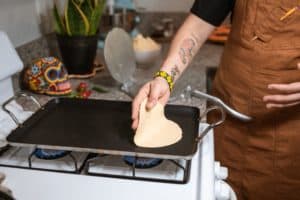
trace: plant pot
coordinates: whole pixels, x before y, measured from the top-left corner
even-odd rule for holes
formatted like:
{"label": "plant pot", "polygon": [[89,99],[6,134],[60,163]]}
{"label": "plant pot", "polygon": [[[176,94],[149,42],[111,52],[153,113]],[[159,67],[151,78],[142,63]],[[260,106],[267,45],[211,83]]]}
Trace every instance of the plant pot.
{"label": "plant pot", "polygon": [[96,55],[97,47],[98,36],[97,34],[93,36],[68,36],[56,34],[62,58],[62,60],[65,65],[67,69],[69,74],[87,74],[92,73],[93,69],[94,60]]}

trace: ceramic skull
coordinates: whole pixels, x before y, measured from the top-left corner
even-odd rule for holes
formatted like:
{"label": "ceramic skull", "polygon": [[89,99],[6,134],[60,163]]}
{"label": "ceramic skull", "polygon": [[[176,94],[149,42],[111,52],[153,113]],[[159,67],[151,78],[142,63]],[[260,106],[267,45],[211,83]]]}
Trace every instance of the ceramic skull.
{"label": "ceramic skull", "polygon": [[24,74],[24,83],[27,88],[37,93],[43,94],[56,95],[65,95],[71,93],[71,85],[68,79],[68,75],[67,71],[62,62],[58,59],[54,57],[45,57],[37,60],[31,65],[25,69]]}

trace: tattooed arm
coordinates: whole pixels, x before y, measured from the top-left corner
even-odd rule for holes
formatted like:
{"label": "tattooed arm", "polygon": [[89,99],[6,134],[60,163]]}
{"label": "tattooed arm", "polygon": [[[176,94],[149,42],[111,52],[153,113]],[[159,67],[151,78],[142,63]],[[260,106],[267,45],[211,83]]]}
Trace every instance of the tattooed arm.
{"label": "tattooed arm", "polygon": [[163,62],[161,70],[168,72],[173,78],[175,82],[184,70],[189,64],[192,60],[195,55],[206,40],[215,27],[202,20],[198,17],[192,14],[190,14],[185,21],[178,31],[175,37],[172,42],[168,55],[164,62]]}
{"label": "tattooed arm", "polygon": [[[180,28],[173,40],[169,50],[168,55],[162,65],[161,70],[168,72],[173,78],[174,82],[176,81],[191,61],[197,52],[204,42],[208,37],[215,27],[209,24],[202,20],[198,17],[192,14],[190,14]],[[139,91],[132,104],[132,128],[135,129],[137,128],[139,119],[138,115],[141,102],[146,98],[148,98],[147,109],[151,109],[158,101],[163,104],[166,104],[169,98],[170,94],[168,83],[164,79],[160,77],[156,77],[156,78],[145,84]]]}

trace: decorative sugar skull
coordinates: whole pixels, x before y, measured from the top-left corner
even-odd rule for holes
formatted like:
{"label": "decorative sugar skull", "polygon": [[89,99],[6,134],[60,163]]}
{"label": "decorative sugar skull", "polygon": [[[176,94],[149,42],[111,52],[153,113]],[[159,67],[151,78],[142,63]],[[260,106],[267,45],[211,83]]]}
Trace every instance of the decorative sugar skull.
{"label": "decorative sugar skull", "polygon": [[46,58],[41,58],[37,60],[30,66],[25,69],[24,74],[24,83],[27,88],[33,91],[41,94],[58,95],[65,95],[71,93],[71,85],[68,80],[68,76],[67,71],[62,62],[56,58],[52,57],[44,57]]}

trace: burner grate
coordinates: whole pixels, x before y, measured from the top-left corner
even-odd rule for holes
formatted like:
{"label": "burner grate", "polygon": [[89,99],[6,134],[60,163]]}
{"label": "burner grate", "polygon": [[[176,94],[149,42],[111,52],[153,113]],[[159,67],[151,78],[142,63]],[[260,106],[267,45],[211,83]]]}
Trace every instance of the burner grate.
{"label": "burner grate", "polygon": [[[46,158],[45,160],[54,160],[65,157],[66,156],[70,158],[71,158],[71,162],[73,165],[74,166],[74,170],[70,172],[78,173],[76,172],[79,172],[78,166],[78,162],[75,156],[73,156],[71,152],[63,152],[62,154],[61,152],[61,157],[58,157],[55,159],[56,158],[48,159],[49,158],[52,156]],[[32,160],[33,156],[34,156],[40,159],[44,159],[39,156],[38,157],[37,151],[41,150],[39,149],[34,149],[30,155],[29,154],[28,160],[28,164],[29,168],[34,169],[42,169],[40,168],[36,168],[32,166]],[[48,169],[46,169],[50,171],[52,170]]]}
{"label": "burner grate", "polygon": [[[76,152],[69,152],[65,156],[55,159],[41,159],[36,156],[36,148],[28,147],[14,147],[10,146],[6,151],[3,151],[0,157],[0,166],[27,169],[32,170],[49,171],[53,172],[70,173],[81,175],[97,176],[102,177],[118,178],[134,180],[148,181],[165,183],[184,184],[188,182],[190,177],[191,160],[152,159],[148,159],[143,158],[143,163],[151,163],[151,165],[145,168],[141,168],[137,164],[138,157],[129,157],[133,164],[124,163],[124,156],[110,155],[102,155],[90,153]],[[153,160],[153,163],[149,162]]]}
{"label": "burner grate", "polygon": [[84,166],[84,164],[88,157],[88,153],[73,152],[69,152],[63,156],[59,158],[55,159],[43,159],[39,158],[36,154],[37,149],[30,147],[14,147],[10,146],[6,151],[1,154],[0,159],[0,166],[27,169],[31,169],[44,171],[48,171],[68,173],[79,173]]}
{"label": "burner grate", "polygon": [[188,183],[191,164],[191,160],[172,160],[164,159],[166,160],[161,160],[159,165],[148,168],[137,168],[136,165],[138,158],[136,157],[132,165],[128,165],[124,160],[123,156],[105,155],[95,155],[86,161],[85,173],[89,175],[106,177],[128,179],[133,180],[137,180],[157,182],[168,183],[183,184]]}

